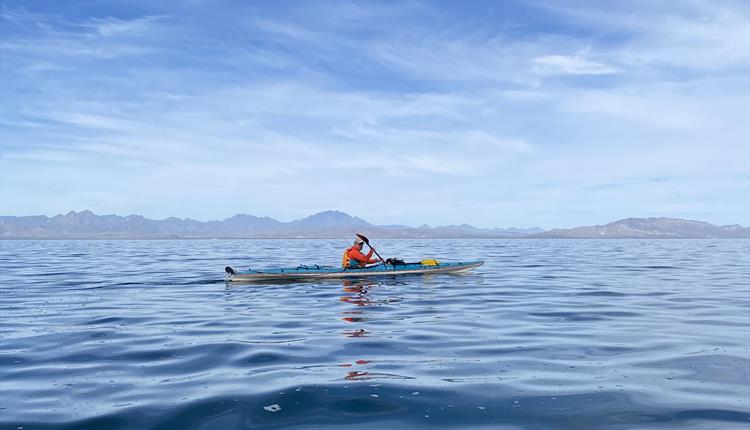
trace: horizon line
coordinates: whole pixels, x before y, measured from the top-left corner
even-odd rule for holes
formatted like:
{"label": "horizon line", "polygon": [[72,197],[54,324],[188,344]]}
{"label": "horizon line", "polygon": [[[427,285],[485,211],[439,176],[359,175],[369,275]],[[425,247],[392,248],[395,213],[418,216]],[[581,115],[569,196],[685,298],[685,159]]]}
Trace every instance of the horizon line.
{"label": "horizon line", "polygon": [[184,221],[194,221],[203,223],[214,222],[222,222],[230,219],[236,216],[245,215],[263,219],[264,218],[270,219],[282,223],[289,223],[302,220],[314,216],[330,212],[333,213],[338,213],[361,220],[375,227],[400,226],[411,228],[422,228],[426,227],[431,229],[444,227],[461,226],[467,226],[478,229],[485,230],[501,229],[505,230],[510,229],[541,229],[545,231],[569,229],[584,227],[602,226],[621,221],[631,219],[675,219],[687,221],[703,222],[720,227],[738,226],[744,228],[750,227],[739,223],[731,224],[714,224],[705,220],[659,216],[636,217],[630,216],[598,224],[578,225],[575,227],[558,227],[546,228],[537,226],[523,227],[509,226],[511,227],[477,227],[471,224],[464,223],[458,224],[448,224],[432,226],[426,223],[418,225],[398,224],[374,224],[358,216],[336,209],[330,209],[324,210],[305,216],[287,221],[280,220],[269,216],[259,215],[255,215],[247,213],[237,213],[222,219],[215,219],[201,220],[189,217],[181,218],[173,215],[165,218],[150,218],[144,215],[133,213],[126,215],[121,215],[112,213],[108,214],[99,214],[89,209],[85,209],[78,211],[72,209],[65,213],[58,213],[54,215],[41,214],[29,215],[8,215],[0,213],[0,217],[37,217],[42,216],[48,218],[88,212],[95,216],[113,216],[124,218],[134,216],[153,221],[165,221],[171,219],[176,219]]}

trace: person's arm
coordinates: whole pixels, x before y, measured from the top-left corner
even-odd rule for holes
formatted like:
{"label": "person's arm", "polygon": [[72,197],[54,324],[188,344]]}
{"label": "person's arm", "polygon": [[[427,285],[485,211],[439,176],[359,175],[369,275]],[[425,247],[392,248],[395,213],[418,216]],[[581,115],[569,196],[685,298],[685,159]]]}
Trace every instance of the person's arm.
{"label": "person's arm", "polygon": [[372,256],[375,250],[373,249],[375,248],[370,247],[370,251],[368,253],[366,257],[367,259],[367,264],[376,263],[380,261],[377,259],[371,259]]}
{"label": "person's arm", "polygon": [[367,255],[362,254],[358,249],[355,248],[350,251],[350,258],[354,259],[363,264],[367,264],[379,262],[375,259],[371,259],[373,252],[374,254],[374,249],[371,248]]}

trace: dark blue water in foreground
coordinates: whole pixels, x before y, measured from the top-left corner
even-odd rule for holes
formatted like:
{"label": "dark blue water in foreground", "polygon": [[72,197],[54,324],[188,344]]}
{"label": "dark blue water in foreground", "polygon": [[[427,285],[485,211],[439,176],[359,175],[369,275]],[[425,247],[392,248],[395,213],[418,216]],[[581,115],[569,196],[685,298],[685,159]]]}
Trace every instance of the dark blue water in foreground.
{"label": "dark blue water in foreground", "polygon": [[0,241],[0,377],[0,428],[177,429],[355,428],[610,429],[750,429],[750,241],[667,241],[480,240],[378,241],[380,254],[413,260],[422,257],[484,258],[488,263],[473,273],[351,282],[338,281],[281,285],[226,285],[222,268],[228,264],[238,268],[316,263],[337,264],[348,241],[322,240],[214,241]]}

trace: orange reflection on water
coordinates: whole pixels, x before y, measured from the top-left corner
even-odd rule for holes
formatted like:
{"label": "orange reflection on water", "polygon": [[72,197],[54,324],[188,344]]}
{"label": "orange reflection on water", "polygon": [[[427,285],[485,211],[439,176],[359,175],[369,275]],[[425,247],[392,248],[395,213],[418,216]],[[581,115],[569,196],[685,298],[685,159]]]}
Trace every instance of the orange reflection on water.
{"label": "orange reflection on water", "polygon": [[357,306],[370,306],[376,304],[368,295],[369,287],[376,284],[370,281],[361,281],[344,280],[342,284],[343,286],[342,290],[344,293],[348,293],[339,298],[343,302],[351,303]]}
{"label": "orange reflection on water", "polygon": [[[344,294],[339,298],[340,302],[349,303],[358,307],[362,307],[378,305],[368,294],[370,287],[376,284],[370,281],[359,280],[355,281],[349,280],[343,280],[343,286],[342,290]],[[354,310],[350,311],[344,311],[342,319],[350,323],[362,323],[368,320],[363,316],[363,310]],[[372,378],[370,372],[362,371],[349,371],[344,378],[346,380],[359,380]],[[361,327],[356,329],[349,329],[342,332],[343,336],[357,338],[366,337],[370,332]],[[371,360],[359,359],[353,363],[343,363],[338,366],[342,367],[349,367],[370,364]]]}
{"label": "orange reflection on water", "polygon": [[[367,318],[361,317],[343,317],[342,320],[353,323],[356,322],[363,322],[367,321]],[[355,312],[349,312],[350,314]]]}

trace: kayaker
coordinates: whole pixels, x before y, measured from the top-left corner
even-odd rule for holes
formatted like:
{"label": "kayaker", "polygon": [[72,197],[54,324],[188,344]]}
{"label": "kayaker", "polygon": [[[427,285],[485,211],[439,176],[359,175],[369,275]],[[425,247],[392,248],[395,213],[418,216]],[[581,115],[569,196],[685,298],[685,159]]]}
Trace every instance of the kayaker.
{"label": "kayaker", "polygon": [[362,253],[362,250],[364,245],[364,241],[358,237],[354,240],[354,245],[346,250],[343,255],[342,264],[342,268],[361,267],[365,267],[367,264],[376,263],[380,260],[370,258],[376,250],[370,246],[370,250],[366,255]]}

